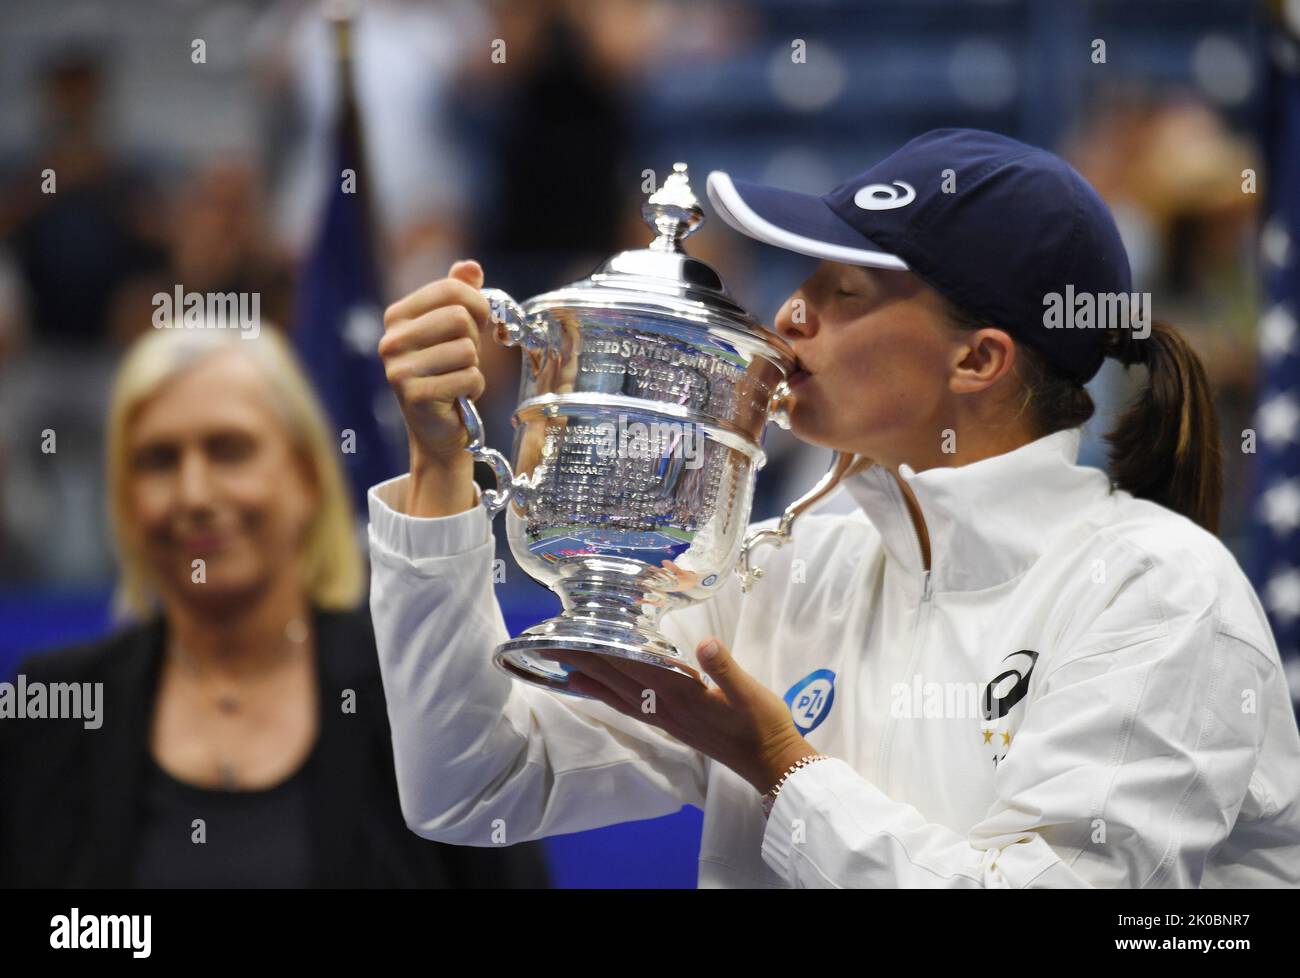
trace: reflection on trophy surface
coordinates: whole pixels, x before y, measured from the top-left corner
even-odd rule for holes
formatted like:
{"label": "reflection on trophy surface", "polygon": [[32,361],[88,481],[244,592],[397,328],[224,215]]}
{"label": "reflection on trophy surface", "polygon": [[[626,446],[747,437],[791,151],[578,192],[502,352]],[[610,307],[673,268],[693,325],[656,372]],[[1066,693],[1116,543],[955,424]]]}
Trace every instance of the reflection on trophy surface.
{"label": "reflection on trophy surface", "polygon": [[779,528],[745,539],[756,475],[765,460],[761,445],[768,420],[784,424],[785,379],[795,366],[792,350],[735,304],[712,267],[686,254],[681,242],[704,217],[681,163],[642,208],[657,236],[647,248],[616,254],[582,282],[518,303],[498,290],[487,289],[499,342],[521,347],[524,367],[515,424],[514,465],[482,443],[482,430],[471,402],[459,402],[471,436],[470,452],[493,466],[499,488],[484,493],[483,504],[491,515],[504,508],[511,551],[523,570],[559,594],[565,610],[498,647],[493,661],[516,678],[554,689],[567,690],[567,667],[547,656],[596,654],[637,660],[700,678],[691,649],[678,649],[658,632],[657,621],[666,611],[709,598],[737,568],[746,584],[761,573],[748,567],[748,550],[755,542],[780,544],[789,538],[792,520],[831,487],[845,467],[840,461],[816,489],[786,511]]}

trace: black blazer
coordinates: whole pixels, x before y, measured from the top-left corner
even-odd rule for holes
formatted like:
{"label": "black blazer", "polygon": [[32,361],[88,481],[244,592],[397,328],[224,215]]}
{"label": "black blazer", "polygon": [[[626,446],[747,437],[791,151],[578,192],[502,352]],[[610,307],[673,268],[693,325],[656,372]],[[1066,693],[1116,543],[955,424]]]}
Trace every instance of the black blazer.
{"label": "black blazer", "polygon": [[[31,682],[103,682],[102,727],[88,731],[82,719],[0,719],[0,887],[131,887],[148,764],[148,741],[164,650],[165,626],[161,617],[95,643],[31,658],[18,669]],[[310,853],[318,887],[548,887],[549,883],[540,843],[526,843],[498,849],[452,846],[423,840],[406,827],[399,806],[386,707],[372,628],[366,612],[314,612],[320,711],[317,755],[308,772]],[[342,713],[342,690],[356,690],[356,713]]]}

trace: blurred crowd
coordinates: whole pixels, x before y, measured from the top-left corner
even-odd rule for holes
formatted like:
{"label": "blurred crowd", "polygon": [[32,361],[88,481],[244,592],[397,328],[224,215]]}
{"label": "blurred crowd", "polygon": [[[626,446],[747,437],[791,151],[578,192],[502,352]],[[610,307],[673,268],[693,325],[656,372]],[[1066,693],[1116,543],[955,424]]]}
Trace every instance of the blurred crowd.
{"label": "blurred crowd", "polygon": [[[182,284],[187,291],[257,293],[264,322],[293,330],[295,277],[331,179],[329,150],[342,89],[333,37],[321,3],[290,1],[267,6],[227,4],[226,43],[207,37],[213,82],[192,109],[245,136],[196,151],[169,150],[165,120],[151,133],[117,125],[123,99],[173,105],[159,120],[192,110],[170,98],[161,68],[154,84],[123,68],[101,30],[52,26],[28,49],[19,80],[32,122],[23,138],[0,149],[0,570],[5,590],[110,585],[114,570],[104,512],[103,435],[108,383],[125,343],[151,327],[151,297]],[[683,63],[735,63],[746,52],[787,51],[791,5],[622,0],[478,4],[464,0],[373,0],[360,6],[351,49],[386,301],[444,273],[454,258],[476,256],[493,284],[523,298],[583,276],[607,254],[648,240],[638,212],[644,167],[663,167],[708,138],[736,140],[735,132],[693,133],[678,149],[671,110]],[[1191,68],[1185,81],[1098,86],[1081,111],[1056,130],[1010,132],[1065,153],[1110,201],[1126,237],[1139,289],[1154,293],[1156,315],[1190,329],[1212,371],[1229,444],[1252,413],[1257,282],[1251,254],[1258,196],[1240,192],[1241,172],[1258,164],[1237,116],[1197,89]],[[691,251],[715,263],[742,300],[769,318],[783,282],[765,291],[770,257],[714,228],[691,242]],[[754,517],[768,516],[818,474],[826,459],[777,434]],[[493,443],[508,446],[518,354],[497,350],[488,359],[489,389],[482,406]],[[192,64],[193,36],[220,32],[195,4],[191,19],[154,38],[160,62]],[[1225,539],[1234,546],[1243,529],[1247,478],[1239,453],[1229,452]],[[734,123],[789,170],[793,164],[779,126],[738,112]],[[985,100],[945,122],[1005,129],[1009,111]],[[1098,380],[1103,413],[1124,402],[1126,379],[1108,370]],[[710,85],[750,99],[747,76],[710,75]],[[1220,30],[1245,35],[1240,6],[1228,4]],[[910,7],[922,26],[943,4]],[[852,90],[836,95],[836,113],[852,112]],[[867,139],[860,153],[913,134]],[[806,179],[844,174],[808,163]],[[818,100],[802,98],[802,134]],[[239,100],[239,111],[221,112],[225,99]],[[899,18],[906,5],[883,4]]]}

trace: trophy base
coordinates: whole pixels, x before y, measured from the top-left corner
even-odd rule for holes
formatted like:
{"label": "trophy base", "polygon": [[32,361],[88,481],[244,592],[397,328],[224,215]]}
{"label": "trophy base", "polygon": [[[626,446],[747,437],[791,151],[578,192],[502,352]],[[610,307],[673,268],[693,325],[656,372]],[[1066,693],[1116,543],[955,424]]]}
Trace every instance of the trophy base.
{"label": "trophy base", "polygon": [[625,625],[609,626],[609,635],[601,635],[589,619],[580,623],[562,615],[531,628],[496,648],[493,661],[496,665],[514,678],[539,687],[582,698],[594,698],[571,688],[568,679],[572,666],[550,658],[547,653],[563,653],[570,659],[590,655],[635,661],[665,669],[702,682],[701,673],[686,662],[674,646],[655,632],[640,628],[630,629]]}

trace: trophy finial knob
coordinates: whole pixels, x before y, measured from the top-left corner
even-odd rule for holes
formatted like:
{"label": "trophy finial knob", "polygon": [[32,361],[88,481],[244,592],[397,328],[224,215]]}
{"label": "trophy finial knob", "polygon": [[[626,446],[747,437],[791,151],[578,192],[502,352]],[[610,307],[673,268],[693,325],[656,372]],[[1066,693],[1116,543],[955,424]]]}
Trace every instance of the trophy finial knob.
{"label": "trophy finial knob", "polygon": [[649,246],[651,250],[683,252],[681,241],[695,230],[703,220],[703,209],[690,187],[686,162],[677,162],[659,190],[651,194],[642,208],[642,214],[647,223],[657,232],[657,236]]}

